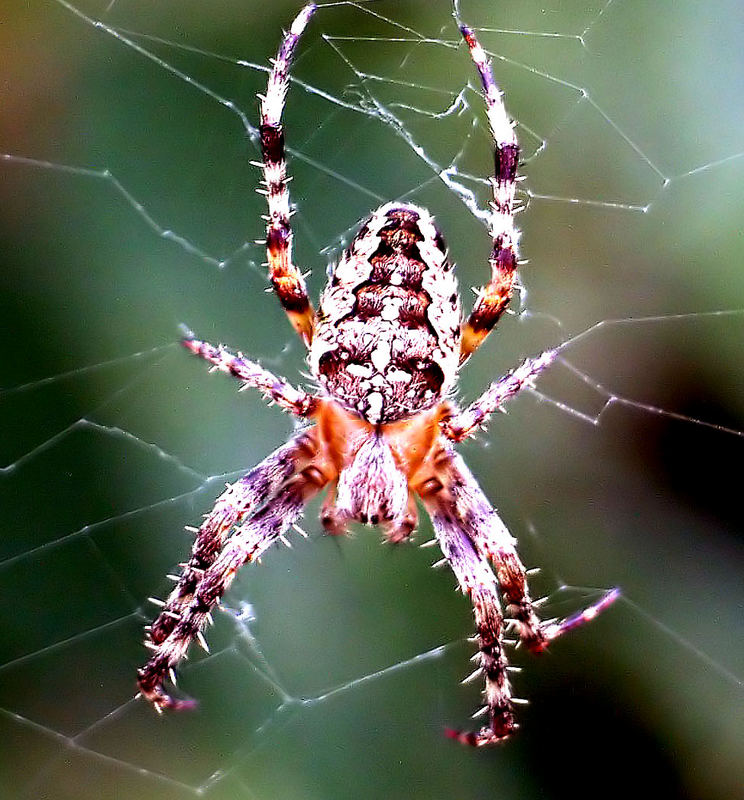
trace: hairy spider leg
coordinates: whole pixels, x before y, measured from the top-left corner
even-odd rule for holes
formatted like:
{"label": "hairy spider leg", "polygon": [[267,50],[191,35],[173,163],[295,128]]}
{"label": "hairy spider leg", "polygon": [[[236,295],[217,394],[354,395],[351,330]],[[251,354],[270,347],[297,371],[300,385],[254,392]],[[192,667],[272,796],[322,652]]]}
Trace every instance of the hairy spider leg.
{"label": "hairy spider leg", "polygon": [[304,278],[300,270],[292,262],[292,232],[290,222],[291,214],[283,127],[281,123],[289,82],[289,71],[298,40],[316,9],[316,5],[311,3],[304,6],[285,35],[272,66],[265,95],[259,95],[261,120],[260,129],[264,193],[267,197],[268,211],[266,231],[266,243],[270,281],[293,326],[308,347],[311,342],[315,325],[315,313],[309,299]]}
{"label": "hairy spider leg", "polygon": [[218,555],[199,577],[185,605],[174,612],[172,628],[163,641],[149,643],[154,653],[145,666],[138,671],[139,692],[159,711],[166,709],[182,710],[194,707],[196,701],[172,698],[162,686],[167,677],[174,677],[176,668],[195,638],[206,648],[202,630],[209,623],[211,612],[230,586],[239,568],[245,563],[256,561],[269,546],[282,538],[288,529],[300,516],[308,500],[323,487],[325,480],[316,468],[308,467],[285,483],[261,508],[250,516],[247,521],[235,530]]}
{"label": "hairy spider leg", "polygon": [[462,411],[456,412],[442,422],[442,432],[450,440],[460,442],[484,426],[494,412],[501,409],[506,402],[524,388],[532,386],[534,379],[555,360],[558,350],[548,350],[534,358],[526,359],[521,365],[492,383],[481,396]]}
{"label": "hairy spider leg", "polygon": [[494,176],[490,179],[493,194],[489,230],[493,243],[489,260],[491,275],[489,282],[478,291],[478,296],[469,318],[462,326],[462,334],[460,363],[464,362],[482,343],[506,310],[514,290],[517,262],[517,235],[514,225],[514,202],[520,149],[516,137],[513,124],[506,112],[502,99],[503,95],[495,82],[490,62],[472,30],[460,21],[456,9],[455,17],[482,82],[488,122],[494,148]]}
{"label": "hairy spider leg", "polygon": [[[176,585],[163,605],[163,609],[147,631],[146,645],[159,652],[138,675],[141,692],[159,708],[185,706],[160,700],[162,693],[153,682],[157,669],[152,666],[154,662],[163,663],[159,650],[173,633],[185,608],[190,604],[205,574],[218,557],[231,530],[275,494],[285,482],[307,465],[316,453],[316,438],[311,428],[300,432],[286,444],[276,450],[222,494],[197,531],[190,559],[182,566],[182,574],[176,578]],[[243,382],[242,389],[257,388],[268,398],[299,417],[309,416],[315,408],[315,398],[273,375],[256,363],[200,340],[187,330],[182,343],[188,350],[212,364],[213,368],[232,375]]]}
{"label": "hairy spider leg", "polygon": [[478,667],[471,677],[483,676],[485,680],[483,713],[487,715],[487,722],[478,733],[447,730],[448,735],[466,744],[477,746],[497,743],[508,737],[517,727],[514,715],[511,689],[507,670],[508,664],[502,641],[503,619],[497,588],[496,579],[486,560],[476,552],[472,542],[459,525],[447,511],[445,503],[436,502],[433,506],[431,513],[434,529],[442,551],[456,576],[462,592],[470,598],[474,612],[478,650],[475,659]]}
{"label": "hairy spider leg", "polygon": [[285,444],[276,450],[233,484],[227,484],[227,489],[216,501],[212,510],[204,519],[197,531],[190,558],[182,567],[182,571],[156,620],[148,627],[147,644],[161,645],[172,632],[184,607],[189,603],[205,571],[212,565],[224,546],[225,539],[232,529],[263,504],[292,476],[307,465],[314,454],[314,440],[303,430]]}
{"label": "hairy spider leg", "polygon": [[277,377],[256,363],[245,358],[240,353],[236,355],[221,345],[217,347],[208,343],[189,336],[181,341],[184,347],[213,365],[212,369],[221,371],[231,375],[243,382],[242,391],[249,388],[257,388],[263,393],[264,397],[274,402],[283,409],[301,417],[308,417],[315,411],[317,399],[305,391],[297,389],[285,380]]}
{"label": "hairy spider leg", "polygon": [[[466,744],[477,746],[499,743],[516,728],[506,660],[502,644],[503,618],[496,590],[496,583],[506,608],[506,616],[514,622],[521,641],[533,652],[542,652],[553,639],[592,619],[618,598],[619,592],[616,588],[603,595],[597,603],[563,620],[541,622],[529,594],[525,570],[516,550],[516,542],[489,502],[461,457],[448,445],[444,445],[436,461],[436,473],[440,483],[421,496],[430,514],[443,553],[450,563],[464,593],[469,594],[474,610],[479,650],[478,663],[485,679],[484,700],[489,723],[477,733],[452,731],[448,734]],[[491,560],[496,575],[487,563]]]}
{"label": "hairy spider leg", "polygon": [[568,632],[591,621],[600,613],[621,597],[621,590],[616,587],[604,593],[597,602],[574,614],[562,620],[543,623],[542,628],[548,643]]}

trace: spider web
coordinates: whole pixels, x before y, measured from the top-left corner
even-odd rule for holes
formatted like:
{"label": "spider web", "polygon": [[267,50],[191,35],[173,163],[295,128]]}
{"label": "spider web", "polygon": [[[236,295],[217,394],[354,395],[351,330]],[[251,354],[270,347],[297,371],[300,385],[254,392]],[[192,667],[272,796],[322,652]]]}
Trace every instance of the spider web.
{"label": "spider web", "polygon": [[[593,797],[610,785],[633,792],[640,777],[655,797],[731,798],[742,788],[742,514],[739,500],[744,436],[743,123],[741,48],[744,18],[737,2],[577,2],[463,3],[462,13],[489,49],[524,151],[521,293],[509,316],[463,372],[460,393],[468,399],[525,356],[562,343],[564,359],[462,452],[516,537],[527,566],[541,565],[532,591],[546,594],[545,615],[568,614],[616,584],[624,595],[612,610],[538,659],[515,653],[517,692],[529,698],[515,740],[495,751],[469,751],[443,739],[442,726],[462,724],[477,702],[477,688],[457,686],[467,667],[471,614],[448,572],[430,572],[430,550],[380,547],[377,534],[361,530],[342,542],[321,537],[314,504],[303,522],[309,535],[240,574],[210,635],[211,656],[193,653],[181,676],[183,690],[201,701],[198,712],[157,718],[134,694],[134,669],[142,662],[141,627],[155,612],[143,599],[169,591],[164,576],[189,550],[182,526],[199,520],[221,488],[287,438],[293,422],[225,379],[212,379],[174,343],[182,321],[207,340],[227,342],[295,381],[304,356],[274,298],[266,296],[256,171],[256,93],[265,85],[267,61],[299,3],[166,2],[36,0],[3,14],[4,77],[0,117],[3,229],[2,503],[0,697],[4,798],[228,798]],[[394,197],[425,205],[437,215],[458,266],[463,296],[486,276],[489,146],[476,78],[444,2],[383,2],[333,3],[318,12],[301,44],[286,112],[298,263],[311,267],[310,288],[317,297],[328,264],[369,209]]]}

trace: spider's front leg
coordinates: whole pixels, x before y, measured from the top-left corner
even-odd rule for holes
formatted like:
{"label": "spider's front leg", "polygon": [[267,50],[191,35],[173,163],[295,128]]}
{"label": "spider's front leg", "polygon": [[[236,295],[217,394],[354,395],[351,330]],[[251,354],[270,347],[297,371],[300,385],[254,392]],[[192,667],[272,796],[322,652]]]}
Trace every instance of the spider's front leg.
{"label": "spider's front leg", "polygon": [[310,303],[303,275],[292,261],[292,234],[290,222],[291,214],[283,127],[281,123],[289,82],[289,72],[298,40],[316,9],[315,4],[309,3],[301,10],[285,35],[272,67],[265,96],[258,95],[261,102],[261,120],[260,129],[264,191],[267,197],[268,211],[266,233],[266,242],[270,281],[295,330],[309,347],[315,324],[315,313]]}
{"label": "spider's front leg", "polygon": [[[473,605],[479,649],[477,658],[485,679],[484,695],[489,722],[478,733],[454,732],[450,735],[466,744],[480,746],[497,743],[507,737],[516,726],[502,638],[503,618],[498,597],[499,590],[506,607],[506,615],[515,622],[520,638],[532,652],[540,652],[555,638],[595,617],[619,596],[618,589],[607,592],[592,606],[566,619],[542,623],[529,594],[525,570],[517,553],[514,539],[489,502],[461,458],[448,445],[444,444],[435,461],[436,478],[431,479],[422,497],[431,517],[441,548],[457,577],[462,590],[470,596]],[[488,559],[494,563],[495,575],[488,564]]]}
{"label": "spider's front leg", "polygon": [[289,479],[308,464],[316,451],[315,432],[311,429],[299,433],[286,444],[276,450],[236,482],[228,485],[198,529],[190,558],[182,566],[182,571],[161,612],[149,628],[146,642],[147,646],[159,646],[167,639],[175,627],[183,610],[190,602],[206,570],[211,567],[223,547],[225,538],[233,528],[262,505]]}
{"label": "spider's front leg", "polygon": [[449,562],[463,593],[469,596],[473,606],[479,652],[475,656],[478,667],[471,677],[484,676],[485,688],[483,694],[485,705],[474,717],[486,713],[488,722],[477,732],[448,730],[448,735],[472,746],[482,746],[497,743],[507,738],[517,727],[513,710],[513,702],[508,674],[508,665],[502,641],[503,626],[504,622],[499,600],[496,579],[486,560],[477,553],[472,543],[453,517],[447,513],[442,505],[438,503],[439,509],[432,514],[433,525],[443,553]]}
{"label": "spider's front leg", "polygon": [[[470,597],[474,612],[479,652],[474,656],[479,667],[467,680],[482,674],[485,681],[484,696],[485,706],[474,716],[487,715],[488,723],[477,732],[448,731],[449,735],[466,744],[477,746],[495,744],[507,738],[516,728],[510,682],[508,678],[508,663],[503,644],[504,620],[499,599],[497,579],[488,563],[488,555],[478,548],[473,539],[473,525],[485,526],[495,521],[501,523],[470,474],[464,475],[456,468],[465,464],[452,462],[458,458],[451,450],[443,448],[437,459],[437,477],[429,480],[421,496],[430,515],[440,547],[456,576],[462,592]],[[470,508],[464,509],[463,497],[458,496],[458,488],[468,476],[478,491],[479,496],[470,497]]]}
{"label": "spider's front leg", "polygon": [[166,708],[179,710],[194,707],[194,701],[173,699],[162,687],[168,677],[174,678],[176,666],[185,655],[192,640],[196,638],[205,646],[202,630],[210,619],[210,613],[230,586],[238,570],[243,564],[257,560],[268,547],[283,536],[287,530],[299,517],[306,503],[325,483],[325,479],[317,469],[309,467],[289,481],[239,528],[230,537],[217,557],[202,573],[187,603],[172,614],[173,624],[169,633],[162,641],[149,644],[155,653],[143,668],[138,671],[138,681],[140,692],[159,712]]}

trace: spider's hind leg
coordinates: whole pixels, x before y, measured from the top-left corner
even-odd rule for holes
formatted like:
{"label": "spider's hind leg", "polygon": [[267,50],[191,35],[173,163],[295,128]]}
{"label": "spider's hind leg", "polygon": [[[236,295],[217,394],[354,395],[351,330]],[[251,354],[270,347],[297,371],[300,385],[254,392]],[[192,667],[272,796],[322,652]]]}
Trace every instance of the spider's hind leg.
{"label": "spider's hind leg", "polygon": [[494,149],[494,174],[491,180],[493,196],[490,215],[489,228],[493,244],[489,260],[491,276],[487,284],[479,290],[478,298],[468,319],[463,325],[460,362],[464,362],[482,343],[505,311],[514,292],[517,263],[517,233],[514,226],[515,194],[520,150],[512,123],[505,110],[501,93],[494,79],[491,65],[473,30],[461,23],[455,5],[455,16],[482,83],[489,127]]}
{"label": "spider's hind leg", "polygon": [[309,347],[315,326],[315,313],[309,299],[303,274],[292,262],[292,232],[290,222],[291,215],[283,125],[281,121],[289,85],[289,72],[297,42],[317,7],[311,2],[301,10],[286,33],[273,62],[265,96],[258,95],[261,102],[261,119],[260,130],[264,192],[267,198],[268,212],[266,230],[266,242],[270,280],[278,298],[296,331]]}

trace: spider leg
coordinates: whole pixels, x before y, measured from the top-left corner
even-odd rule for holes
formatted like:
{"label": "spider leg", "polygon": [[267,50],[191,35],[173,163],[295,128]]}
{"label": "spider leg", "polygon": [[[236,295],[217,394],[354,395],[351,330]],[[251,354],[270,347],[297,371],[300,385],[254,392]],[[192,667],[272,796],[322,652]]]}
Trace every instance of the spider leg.
{"label": "spider leg", "polygon": [[441,424],[443,434],[452,441],[459,442],[471,435],[488,421],[489,417],[526,386],[531,386],[535,378],[555,360],[558,350],[547,350],[535,358],[525,360],[520,366],[493,382],[483,394],[465,409],[444,419]]}
{"label": "spider leg", "polygon": [[221,345],[217,347],[188,335],[181,343],[193,353],[213,364],[213,368],[233,375],[243,382],[241,390],[253,387],[258,388],[262,393],[283,408],[300,417],[309,417],[316,409],[316,399],[306,392],[297,389],[283,379],[278,378],[255,362],[246,359],[240,354],[234,355]]}
{"label": "spider leg", "polygon": [[[437,473],[444,488],[438,500],[439,506],[444,502],[446,512],[452,517],[469,539],[479,556],[493,563],[502,598],[507,607],[507,615],[517,622],[520,638],[532,649],[542,649],[547,642],[540,620],[534,608],[528,592],[525,570],[516,551],[516,541],[491,505],[462,458],[449,447],[444,447],[437,461]],[[442,512],[435,507],[435,513]]]}
{"label": "spider leg", "polygon": [[485,678],[484,699],[484,711],[488,716],[487,724],[477,732],[447,731],[449,735],[466,744],[480,746],[497,743],[508,737],[517,727],[507,669],[508,664],[502,639],[504,621],[499,600],[496,578],[485,557],[479,553],[452,510],[446,497],[437,496],[425,498],[442,552],[448,560],[463,593],[469,596],[474,610],[478,652],[475,657],[478,667],[474,676],[481,672]]}
{"label": "spider leg", "polygon": [[304,6],[285,35],[272,66],[265,96],[259,95],[261,103],[261,117],[260,130],[264,191],[267,197],[268,211],[266,233],[266,242],[270,281],[293,326],[306,344],[310,344],[315,323],[315,313],[310,303],[303,275],[292,262],[292,233],[290,223],[291,216],[283,126],[281,120],[289,84],[289,71],[298,40],[316,9],[315,4],[311,3]]}
{"label": "spider leg", "polygon": [[495,170],[491,181],[493,192],[489,229],[493,244],[490,257],[491,279],[481,290],[468,320],[463,324],[460,363],[464,362],[481,344],[506,309],[513,293],[517,266],[517,234],[514,227],[514,203],[519,155],[519,149],[513,125],[506,112],[500,91],[494,79],[490,62],[472,30],[461,22],[455,5],[455,17],[482,83],[489,127],[494,147]]}
{"label": "spider leg", "polygon": [[212,565],[222,549],[225,538],[232,528],[256,510],[288,480],[307,465],[316,451],[315,431],[311,429],[299,433],[286,444],[276,450],[233,484],[228,484],[227,489],[217,500],[212,510],[204,519],[197,532],[189,560],[182,565],[182,571],[161,612],[148,629],[147,644],[161,645],[172,632],[184,607],[189,603],[205,571]]}
{"label": "spider leg", "polygon": [[238,570],[243,564],[257,560],[268,547],[282,537],[287,530],[299,517],[306,503],[324,484],[325,480],[317,469],[309,467],[291,479],[260,509],[256,512],[228,539],[219,555],[202,574],[187,605],[176,614],[173,627],[168,636],[160,643],[152,643],[153,655],[145,666],[138,671],[138,682],[141,694],[159,711],[167,708],[179,710],[194,707],[194,701],[174,699],[163,689],[163,683],[173,672],[185,654],[192,640],[196,638],[204,645],[202,630],[210,619],[210,613],[230,586]]}
{"label": "spider leg", "polygon": [[[609,591],[590,607],[566,619],[542,623],[529,594],[525,570],[517,553],[514,539],[487,499],[462,459],[445,444],[435,460],[436,478],[428,481],[428,490],[421,494],[431,516],[443,552],[450,563],[464,592],[470,595],[474,608],[479,646],[479,667],[484,671],[486,686],[484,693],[490,723],[478,733],[453,733],[454,737],[465,743],[478,746],[495,743],[506,737],[515,726],[506,662],[501,641],[503,622],[495,587],[497,583],[508,617],[514,621],[520,638],[531,651],[540,652],[555,638],[592,619],[620,596],[617,589]],[[488,566],[488,559],[494,564],[495,575]]]}

